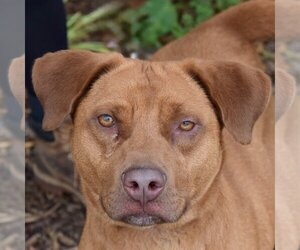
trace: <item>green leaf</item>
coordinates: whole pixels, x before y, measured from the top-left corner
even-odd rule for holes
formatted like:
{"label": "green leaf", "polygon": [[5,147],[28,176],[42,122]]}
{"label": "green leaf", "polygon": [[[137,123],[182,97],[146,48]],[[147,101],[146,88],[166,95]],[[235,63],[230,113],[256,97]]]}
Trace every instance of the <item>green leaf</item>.
{"label": "green leaf", "polygon": [[226,9],[231,6],[235,5],[241,2],[241,0],[216,0],[216,6],[219,11],[225,10]]}
{"label": "green leaf", "polygon": [[173,34],[175,38],[179,38],[181,37],[189,31],[189,28],[184,28],[179,25],[172,30],[172,34]]}
{"label": "green leaf", "polygon": [[194,20],[191,14],[185,13],[182,15],[182,25],[185,27],[192,27],[194,24]]}
{"label": "green leaf", "polygon": [[178,20],[177,12],[175,7],[170,0],[163,0],[165,1],[157,0],[149,0],[139,9],[137,11],[135,15],[136,20],[131,25],[131,31],[133,38],[139,40],[142,46],[145,47],[149,46],[152,47],[156,47],[160,46],[160,41],[159,41],[162,36],[172,32],[178,25]]}
{"label": "green leaf", "polygon": [[70,16],[68,16],[67,24],[67,28],[70,29],[78,22],[79,22],[82,17],[82,14],[78,12]]}
{"label": "green leaf", "polygon": [[208,0],[192,0],[190,3],[190,5],[195,11],[197,17],[196,20],[196,24],[198,24],[210,18],[214,14],[214,10],[212,5],[212,1]]}
{"label": "green leaf", "polygon": [[103,43],[99,42],[81,42],[83,43],[78,43],[71,46],[70,48],[73,49],[79,49],[88,50],[96,52],[108,52],[110,51]]}
{"label": "green leaf", "polygon": [[116,2],[111,2],[113,3],[109,3],[102,6],[88,14],[83,16],[82,21],[85,26],[97,21],[97,20],[106,18],[116,13],[121,9],[122,5],[122,3]]}

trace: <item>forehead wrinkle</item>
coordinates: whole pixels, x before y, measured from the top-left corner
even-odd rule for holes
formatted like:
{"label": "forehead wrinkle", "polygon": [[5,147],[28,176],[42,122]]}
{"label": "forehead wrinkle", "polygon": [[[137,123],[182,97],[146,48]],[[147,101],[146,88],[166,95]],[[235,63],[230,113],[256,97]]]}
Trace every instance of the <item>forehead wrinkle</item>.
{"label": "forehead wrinkle", "polygon": [[178,115],[183,113],[184,111],[184,107],[183,109],[184,103],[179,102],[175,100],[174,102],[174,99],[169,97],[165,97],[160,99],[159,106],[161,107],[159,111],[159,116],[163,115],[161,114],[166,114],[167,111],[168,115],[174,116],[172,115],[177,114],[179,114]]}
{"label": "forehead wrinkle", "polygon": [[163,83],[163,77],[165,74],[163,73],[164,69],[161,69],[163,65],[164,64],[160,64],[158,68],[158,66],[157,63],[149,62],[145,62],[143,65],[142,71],[145,76],[146,76],[147,82],[153,89],[157,89],[157,85],[159,86],[159,90],[162,86],[158,85]]}
{"label": "forehead wrinkle", "polygon": [[165,62],[161,63],[155,62],[151,62],[151,69],[154,75],[156,75],[158,78],[163,79],[166,75],[166,74],[168,71],[166,65],[166,63]]}
{"label": "forehead wrinkle", "polygon": [[[172,65],[162,63],[144,62],[141,66],[141,70],[146,77],[147,81],[147,87],[143,83],[143,88],[139,88],[143,93],[143,98],[139,101],[141,101],[143,106],[149,110],[154,108],[154,106],[158,106],[158,110],[160,110],[167,105],[169,109],[171,108],[177,112],[184,112],[183,105],[190,100],[190,97],[187,97],[180,101],[176,100],[176,95],[168,90],[168,86],[163,86],[166,77],[166,73],[173,69]],[[178,74],[182,76],[180,71]],[[161,95],[160,91],[163,91]],[[137,105],[141,102],[137,102]]]}
{"label": "forehead wrinkle", "polygon": [[140,92],[144,102],[146,98],[150,98],[153,100],[150,102],[154,102],[153,101],[157,95],[158,90],[157,85],[157,81],[155,72],[151,63],[147,62],[142,62],[140,65],[140,75],[138,79],[137,80],[135,88]]}
{"label": "forehead wrinkle", "polygon": [[137,121],[136,125],[141,126],[145,129],[149,129],[153,128],[153,122],[158,118],[159,108],[157,94],[159,90],[157,87],[157,82],[156,75],[154,69],[153,64],[148,62],[143,62],[140,66],[141,78],[142,82],[137,82],[137,85],[135,87],[136,95],[132,96],[131,102],[134,115],[134,119]]}
{"label": "forehead wrinkle", "polygon": [[184,104],[185,103],[177,100],[176,100],[171,96],[162,96],[159,101],[159,105],[163,107],[171,107],[175,110],[178,111],[182,110],[182,108]]}
{"label": "forehead wrinkle", "polygon": [[[110,81],[110,79],[114,79],[115,78],[120,79],[120,76],[127,75],[129,70],[130,72],[132,71],[132,67],[137,63],[140,63],[137,61],[138,62],[132,61],[128,61],[126,62],[115,68],[114,68],[96,80],[94,84],[93,83],[93,87],[95,87],[99,86],[100,88],[104,86],[102,85],[105,83],[109,83]],[[122,81],[117,85],[121,86],[125,86],[124,87],[129,85],[132,83],[131,79],[123,78],[122,76]]]}

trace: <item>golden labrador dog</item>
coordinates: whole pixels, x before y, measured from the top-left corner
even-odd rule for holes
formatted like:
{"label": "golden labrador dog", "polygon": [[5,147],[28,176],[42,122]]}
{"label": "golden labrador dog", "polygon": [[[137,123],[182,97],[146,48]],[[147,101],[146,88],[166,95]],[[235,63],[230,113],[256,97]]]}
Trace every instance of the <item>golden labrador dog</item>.
{"label": "golden labrador dog", "polygon": [[157,52],[151,61],[127,59],[116,53],[98,54],[85,51],[64,51],[48,54],[37,60],[33,69],[33,78],[35,89],[45,111],[43,125],[46,130],[56,129],[69,114],[73,118],[72,153],[81,181],[82,190],[86,200],[87,216],[79,248],[84,250],[109,249],[190,249],[236,250],[247,249],[274,249],[274,106],[271,97],[271,81],[264,72],[253,43],[270,39],[274,36],[274,1],[249,1],[224,12],[209,20],[181,39],[171,43]]}

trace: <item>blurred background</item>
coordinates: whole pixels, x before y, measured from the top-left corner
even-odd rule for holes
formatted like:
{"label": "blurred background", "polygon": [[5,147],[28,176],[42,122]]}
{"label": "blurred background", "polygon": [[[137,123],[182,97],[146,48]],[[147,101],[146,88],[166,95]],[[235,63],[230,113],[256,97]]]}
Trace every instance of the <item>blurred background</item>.
{"label": "blurred background", "polygon": [[117,50],[127,55],[145,57],[163,45],[182,36],[196,26],[219,12],[239,3],[244,0],[172,0],[163,1],[157,0],[130,0],[120,1],[90,0],[86,1],[74,0],[65,0],[67,15],[68,43],[70,48],[80,48],[97,51]]}

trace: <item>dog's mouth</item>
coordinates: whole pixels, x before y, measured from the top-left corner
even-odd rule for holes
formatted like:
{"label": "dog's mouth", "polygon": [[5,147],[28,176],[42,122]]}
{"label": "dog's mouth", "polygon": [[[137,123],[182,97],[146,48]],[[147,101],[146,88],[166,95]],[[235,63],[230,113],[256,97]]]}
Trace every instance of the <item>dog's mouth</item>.
{"label": "dog's mouth", "polygon": [[158,206],[154,204],[150,203],[144,206],[142,206],[137,202],[128,202],[130,203],[125,203],[126,205],[123,204],[121,211],[114,215],[107,213],[110,211],[106,211],[106,212],[113,220],[120,221],[127,224],[135,226],[144,227],[159,224],[170,222],[167,217],[164,217],[164,209],[163,209]]}
{"label": "dog's mouth", "polygon": [[135,214],[123,216],[121,219],[122,223],[123,222],[131,225],[143,227],[159,224],[167,222],[162,218],[160,216],[148,214],[146,213],[143,213],[139,214]]}
{"label": "dog's mouth", "polygon": [[111,219],[116,222],[120,222],[132,226],[142,227],[153,226],[163,224],[173,223],[179,220],[181,216],[186,212],[187,204],[184,198],[170,199],[162,199],[158,200],[150,201],[144,204],[133,200],[124,195],[117,196],[115,195],[108,195],[100,197],[100,203],[102,208],[106,214]]}
{"label": "dog's mouth", "polygon": [[156,204],[149,203],[143,207],[139,203],[135,202],[122,203],[122,206],[114,205],[112,209],[106,209],[103,203],[101,203],[103,208],[106,213],[112,220],[122,222],[129,225],[141,227],[144,227],[167,223],[175,222],[181,216],[172,216],[173,212],[168,212]]}

